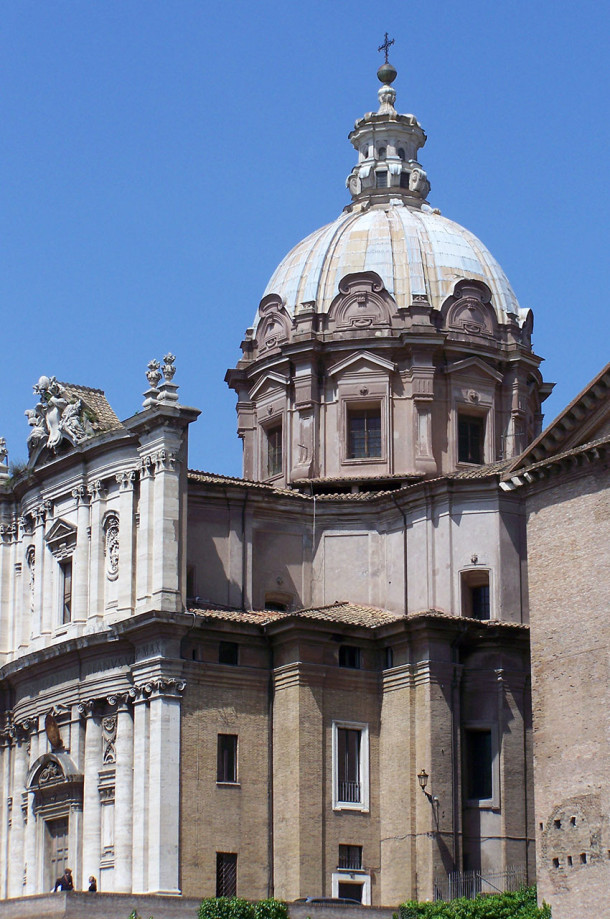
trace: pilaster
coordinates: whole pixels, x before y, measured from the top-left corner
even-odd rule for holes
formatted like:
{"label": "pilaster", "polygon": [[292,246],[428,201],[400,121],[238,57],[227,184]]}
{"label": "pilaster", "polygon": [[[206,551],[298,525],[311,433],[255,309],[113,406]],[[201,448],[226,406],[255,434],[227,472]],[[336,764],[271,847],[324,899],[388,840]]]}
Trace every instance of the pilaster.
{"label": "pilaster", "polygon": [[98,786],[99,778],[99,770],[102,763],[102,729],[100,713],[96,711],[95,702],[86,702],[78,706],[85,720],[84,782],[83,789],[83,818],[84,822],[83,837],[82,877],[84,883],[90,875],[99,876],[101,849],[101,804]]}
{"label": "pilaster", "polygon": [[127,693],[117,697],[115,797],[115,822],[114,845],[115,862],[114,873],[114,892],[130,892],[132,888],[132,823],[133,801],[134,745],[134,735],[132,713],[132,696]]}
{"label": "pilaster", "polygon": [[106,490],[101,479],[89,483],[87,491],[90,497],[90,573],[89,596],[89,620],[103,622],[104,610],[104,540],[102,524],[104,510]]}
{"label": "pilaster", "polygon": [[81,485],[72,490],[72,494],[77,506],[77,534],[73,562],[73,578],[72,617],[73,621],[86,621],[88,612],[89,568],[89,516],[88,493],[85,485]]}
{"label": "pilaster", "polygon": [[134,486],[137,475],[135,469],[120,473],[115,477],[119,486],[119,499],[120,551],[118,575],[118,613],[121,618],[134,613],[134,598],[133,594],[134,580],[135,509],[134,502]]}

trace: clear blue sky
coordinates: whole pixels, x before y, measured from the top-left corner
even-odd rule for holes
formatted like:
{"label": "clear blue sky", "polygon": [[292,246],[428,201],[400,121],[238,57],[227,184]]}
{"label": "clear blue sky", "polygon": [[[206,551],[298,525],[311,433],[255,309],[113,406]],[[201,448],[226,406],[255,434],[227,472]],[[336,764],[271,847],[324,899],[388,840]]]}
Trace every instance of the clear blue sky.
{"label": "clear blue sky", "polygon": [[429,137],[420,157],[432,183],[431,204],[478,235],[503,265],[523,306],[535,310],[534,343],[547,378],[559,384],[547,405],[548,422],[608,360],[609,233],[609,7],[599,2],[440,2],[382,5],[356,0],[310,0],[241,2],[198,0],[5,0],[0,3],[0,281],[3,385],[0,424],[13,460],[25,460],[28,429],[23,411],[33,406],[32,386],[42,373],[103,389],[121,418],[141,407],[147,360],[174,351],[182,401],[204,412],[191,433],[190,466],[232,474],[241,472],[240,444],[235,433],[235,398],[223,381],[275,266],[296,241],[337,216],[349,199],[344,182],[355,157],[346,137],[356,117],[376,107],[378,47],[386,29],[396,40],[390,57],[397,70],[398,109],[416,114]]}

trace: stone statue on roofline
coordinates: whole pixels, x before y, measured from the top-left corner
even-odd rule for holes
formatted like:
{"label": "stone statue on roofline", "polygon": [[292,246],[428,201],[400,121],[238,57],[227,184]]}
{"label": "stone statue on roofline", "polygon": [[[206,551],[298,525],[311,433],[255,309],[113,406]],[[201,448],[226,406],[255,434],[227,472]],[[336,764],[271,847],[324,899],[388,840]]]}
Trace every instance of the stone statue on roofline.
{"label": "stone statue on roofline", "polygon": [[25,410],[25,414],[32,429],[28,437],[27,442],[30,458],[37,449],[45,446],[55,453],[65,438],[75,445],[93,433],[91,426],[84,414],[82,400],[71,401],[65,388],[53,377],[41,376],[33,388],[34,393],[40,397],[34,409]]}

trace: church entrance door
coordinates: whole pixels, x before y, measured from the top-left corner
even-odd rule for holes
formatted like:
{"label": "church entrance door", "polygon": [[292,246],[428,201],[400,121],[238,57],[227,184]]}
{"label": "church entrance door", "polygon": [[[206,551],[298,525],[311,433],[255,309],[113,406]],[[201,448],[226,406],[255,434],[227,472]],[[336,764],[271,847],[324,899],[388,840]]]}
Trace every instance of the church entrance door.
{"label": "church entrance door", "polygon": [[53,889],[56,879],[60,877],[68,865],[68,817],[45,821],[45,890],[49,891]]}

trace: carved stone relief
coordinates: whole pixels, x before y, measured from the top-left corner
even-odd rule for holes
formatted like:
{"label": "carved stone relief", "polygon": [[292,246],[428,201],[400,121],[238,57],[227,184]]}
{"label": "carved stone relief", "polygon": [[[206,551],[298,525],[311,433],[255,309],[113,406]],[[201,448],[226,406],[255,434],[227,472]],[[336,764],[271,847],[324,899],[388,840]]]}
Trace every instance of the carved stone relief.
{"label": "carved stone relief", "polygon": [[26,562],[29,574],[30,613],[33,614],[34,610],[35,582],[35,547],[31,544],[26,551]]}
{"label": "carved stone relief", "polygon": [[118,578],[119,570],[119,519],[117,514],[111,513],[106,518],[104,525],[105,541],[104,546],[104,550],[106,558],[106,572],[108,580],[114,581]]}
{"label": "carved stone relief", "polygon": [[116,763],[116,753],[115,749],[117,725],[117,716],[107,716],[102,719],[103,763],[106,765]]}

